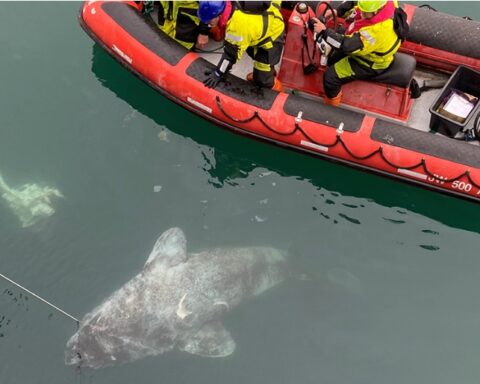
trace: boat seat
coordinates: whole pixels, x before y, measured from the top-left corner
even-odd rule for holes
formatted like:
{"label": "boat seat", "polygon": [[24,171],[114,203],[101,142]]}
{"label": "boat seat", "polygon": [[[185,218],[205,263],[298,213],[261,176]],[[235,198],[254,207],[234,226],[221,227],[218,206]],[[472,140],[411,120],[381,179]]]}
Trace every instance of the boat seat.
{"label": "boat seat", "polygon": [[413,56],[402,53],[397,52],[395,55],[394,60],[390,67],[384,72],[379,75],[369,79],[370,81],[385,83],[405,88],[409,87],[411,81],[416,67],[416,60]]}

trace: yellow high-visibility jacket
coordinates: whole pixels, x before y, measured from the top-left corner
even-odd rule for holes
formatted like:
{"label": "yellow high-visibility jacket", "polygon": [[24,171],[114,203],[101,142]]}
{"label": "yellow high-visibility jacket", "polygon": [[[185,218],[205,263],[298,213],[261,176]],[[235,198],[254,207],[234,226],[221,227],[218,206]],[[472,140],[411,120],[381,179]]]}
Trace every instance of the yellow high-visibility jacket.
{"label": "yellow high-visibility jacket", "polygon": [[[190,50],[197,40],[198,34],[202,32],[202,24],[197,14],[199,6],[199,1],[159,1],[159,28],[171,37]],[[204,25],[204,34],[208,34],[208,26]]]}
{"label": "yellow high-visibility jacket", "polygon": [[[394,23],[392,17],[380,22],[362,27],[353,33],[346,32],[345,39],[352,39],[360,37],[362,48],[348,53],[352,58],[357,60],[361,64],[371,67],[373,69],[383,69],[388,68],[394,58],[394,55],[400,47],[401,42],[394,30]],[[355,6],[354,10],[357,15],[361,12],[359,8]],[[398,1],[394,0],[393,5],[396,9],[398,6]],[[391,2],[388,6],[392,6]],[[347,45],[344,40],[344,45]]]}
{"label": "yellow high-visibility jacket", "polygon": [[394,55],[398,50],[402,42],[394,31],[392,18],[385,21],[369,26],[360,29],[358,32],[363,43],[363,48],[351,53],[351,57],[357,60],[362,64],[366,64],[374,69],[381,69],[388,68],[394,58]]}
{"label": "yellow high-visibility jacket", "polygon": [[[273,1],[268,9],[261,14],[256,14],[246,13],[239,9],[235,9],[227,23],[226,29],[225,40],[226,45],[230,45],[234,47],[236,52],[236,57],[229,57],[229,60],[235,62],[240,59],[247,48],[252,47],[267,49],[273,48],[272,42],[281,36],[284,31],[284,23],[283,18],[280,12],[280,5],[281,1]],[[227,48],[225,51],[228,52]]]}

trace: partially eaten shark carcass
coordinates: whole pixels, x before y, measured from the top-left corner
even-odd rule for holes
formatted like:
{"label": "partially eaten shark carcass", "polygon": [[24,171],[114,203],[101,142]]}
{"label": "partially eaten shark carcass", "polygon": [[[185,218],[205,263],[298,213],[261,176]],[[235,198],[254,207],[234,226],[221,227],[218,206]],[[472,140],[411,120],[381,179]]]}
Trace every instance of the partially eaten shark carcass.
{"label": "partially eaten shark carcass", "polygon": [[283,281],[286,273],[286,253],[270,247],[226,248],[187,254],[185,234],[178,228],[170,228],[159,237],[142,271],[82,319],[78,330],[68,341],[64,362],[84,367],[99,368],[133,361],[147,356],[160,354],[176,348],[197,355],[209,357],[224,357],[233,353],[236,343],[221,322],[222,317],[237,306],[245,299],[259,294]]}
{"label": "partially eaten shark carcass", "polygon": [[0,194],[14,213],[19,219],[24,228],[34,225],[40,220],[53,215],[55,211],[52,205],[52,197],[64,197],[57,189],[46,186],[42,187],[35,184],[25,184],[21,189],[15,189],[8,186],[0,174]]}

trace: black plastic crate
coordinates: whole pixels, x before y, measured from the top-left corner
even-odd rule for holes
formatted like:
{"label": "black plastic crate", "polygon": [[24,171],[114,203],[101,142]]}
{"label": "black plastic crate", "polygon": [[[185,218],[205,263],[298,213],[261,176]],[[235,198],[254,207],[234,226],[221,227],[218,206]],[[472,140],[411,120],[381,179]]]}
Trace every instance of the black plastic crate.
{"label": "black plastic crate", "polygon": [[[431,114],[430,125],[430,129],[434,130],[442,134],[453,137],[467,125],[472,117],[480,110],[480,72],[474,70],[464,66],[459,66],[453,74],[433,103],[429,110]],[[450,94],[454,90],[455,90],[467,93],[478,98],[475,106],[463,122],[456,121],[438,112],[437,110],[440,105]]]}

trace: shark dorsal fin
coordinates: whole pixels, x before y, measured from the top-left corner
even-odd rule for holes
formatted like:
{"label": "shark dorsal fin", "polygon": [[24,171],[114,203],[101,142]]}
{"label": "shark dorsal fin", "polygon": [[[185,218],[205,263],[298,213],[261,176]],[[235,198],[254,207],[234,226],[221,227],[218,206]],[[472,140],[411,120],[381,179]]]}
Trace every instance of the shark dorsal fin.
{"label": "shark dorsal fin", "polygon": [[160,264],[171,267],[186,261],[187,260],[186,245],[186,239],[183,231],[179,228],[171,228],[166,231],[158,238],[148,259],[144,267],[154,266],[152,265]]}

